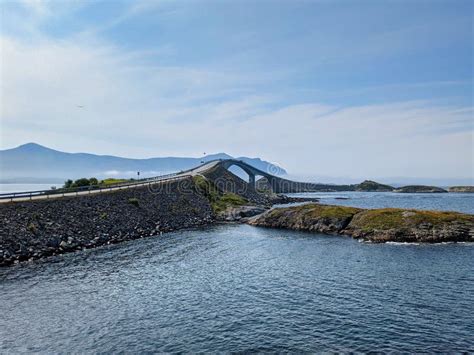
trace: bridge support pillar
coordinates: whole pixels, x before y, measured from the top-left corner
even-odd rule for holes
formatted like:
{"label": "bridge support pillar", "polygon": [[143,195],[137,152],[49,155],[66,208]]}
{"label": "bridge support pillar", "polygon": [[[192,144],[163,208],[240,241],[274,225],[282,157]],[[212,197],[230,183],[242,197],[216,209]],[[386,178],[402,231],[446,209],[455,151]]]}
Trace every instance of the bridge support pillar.
{"label": "bridge support pillar", "polygon": [[280,193],[280,187],[279,189],[278,183],[275,178],[270,178],[269,181],[269,183],[273,192],[276,193]]}
{"label": "bridge support pillar", "polygon": [[249,186],[253,189],[257,188],[256,187],[256,178],[254,174],[250,174],[249,172]]}

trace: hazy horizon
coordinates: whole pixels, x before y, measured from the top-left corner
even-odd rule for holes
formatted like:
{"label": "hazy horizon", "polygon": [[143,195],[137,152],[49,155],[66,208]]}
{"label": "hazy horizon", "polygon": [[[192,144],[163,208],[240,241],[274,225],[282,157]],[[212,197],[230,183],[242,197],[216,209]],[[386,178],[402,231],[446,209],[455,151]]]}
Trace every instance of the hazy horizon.
{"label": "hazy horizon", "polygon": [[[420,184],[442,186],[444,187],[458,185],[472,185],[474,182],[472,177],[457,178],[453,177],[443,178],[405,176],[362,176],[358,177],[354,176],[330,176],[323,173],[315,174],[295,174],[288,170],[285,178],[302,181],[338,184],[354,184],[359,183],[364,180],[374,180],[395,186],[399,186],[413,184]],[[33,175],[30,177],[24,177],[16,178],[0,176],[0,183],[33,183],[34,180],[40,183],[54,183],[63,182],[62,178],[51,176],[51,178],[34,178]],[[216,155],[227,154],[226,152],[215,152],[205,153],[200,156],[192,157],[187,156],[175,157],[160,157],[156,156],[140,157],[119,157],[122,158],[142,160],[156,158],[188,158],[199,159]],[[111,177],[122,177],[126,178],[135,177],[136,171],[122,171],[96,173],[96,175],[102,178]],[[21,146],[32,145],[37,145],[64,153],[77,154],[83,153],[97,155],[91,151],[64,152],[45,145],[34,142],[29,142],[21,145]],[[175,171],[163,171],[159,172],[155,171],[143,171],[144,176],[152,176],[159,175],[163,173],[169,173]],[[232,167],[235,173],[242,173],[241,177],[244,177],[245,173],[239,167]],[[265,162],[265,157],[251,156],[250,158],[255,158],[260,159]],[[5,149],[5,150],[19,148],[19,146]],[[242,156],[231,156],[234,158],[239,158]],[[102,156],[115,156],[106,154]],[[279,167],[285,169],[284,165]]]}
{"label": "hazy horizon", "polygon": [[199,156],[221,152],[236,156],[258,157],[282,166],[293,176],[326,176],[331,179],[376,179],[387,182],[392,176],[440,180],[474,179],[473,82],[473,1],[380,1],[238,2],[100,1],[94,2],[24,1],[1,3],[1,149],[7,149],[29,142],[35,142],[60,151],[131,157]]}

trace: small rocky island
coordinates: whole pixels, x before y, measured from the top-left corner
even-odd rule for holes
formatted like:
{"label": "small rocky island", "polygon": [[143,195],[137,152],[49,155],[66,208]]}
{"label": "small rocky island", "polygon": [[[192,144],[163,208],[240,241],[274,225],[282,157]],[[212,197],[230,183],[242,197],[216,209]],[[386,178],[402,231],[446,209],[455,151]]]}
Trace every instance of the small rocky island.
{"label": "small rocky island", "polygon": [[370,210],[351,207],[324,205],[311,203],[305,205],[282,208],[276,208],[249,219],[246,223],[257,226],[288,229],[331,234],[346,235],[354,238],[376,243],[393,242],[420,242],[429,243],[452,242],[474,242],[474,215],[450,212],[400,209],[391,208]]}
{"label": "small rocky island", "polygon": [[402,193],[447,193],[448,191],[444,189],[435,186],[415,185],[410,185],[402,187],[393,190],[393,192]]}
{"label": "small rocky island", "polygon": [[366,180],[361,183],[357,185],[355,185],[355,191],[368,192],[389,192],[394,190],[393,186],[387,185],[386,185],[369,180]]}
{"label": "small rocky island", "polygon": [[448,192],[457,193],[474,193],[474,186],[451,186],[453,187],[449,187]]}

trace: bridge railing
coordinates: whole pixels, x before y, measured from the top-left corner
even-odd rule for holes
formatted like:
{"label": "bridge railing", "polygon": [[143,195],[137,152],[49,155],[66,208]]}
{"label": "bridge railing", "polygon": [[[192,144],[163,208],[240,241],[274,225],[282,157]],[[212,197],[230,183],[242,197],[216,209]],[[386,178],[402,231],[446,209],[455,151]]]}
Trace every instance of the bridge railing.
{"label": "bridge railing", "polygon": [[151,184],[155,182],[168,180],[178,177],[187,177],[191,176],[189,173],[207,164],[217,161],[222,161],[222,159],[214,159],[205,162],[199,166],[177,172],[144,179],[138,180],[131,182],[120,183],[104,186],[98,185],[69,188],[63,188],[44,190],[0,193],[0,201],[13,201],[19,199],[27,199],[31,200],[37,197],[49,198],[50,197],[60,197],[71,196],[75,193],[77,195],[82,192],[88,191],[89,193],[106,191],[115,189],[128,188],[133,186]]}
{"label": "bridge railing", "polygon": [[183,175],[184,171],[179,173],[173,173],[131,182],[114,184],[105,186],[103,185],[96,185],[79,187],[69,188],[63,188],[44,190],[14,192],[0,193],[0,200],[8,200],[13,201],[19,199],[27,199],[31,200],[38,197],[48,198],[53,197],[64,197],[78,195],[80,193],[88,191],[89,193],[124,189],[136,186],[140,186],[149,185],[157,182],[161,182],[178,178],[184,178],[192,175],[186,174]]}

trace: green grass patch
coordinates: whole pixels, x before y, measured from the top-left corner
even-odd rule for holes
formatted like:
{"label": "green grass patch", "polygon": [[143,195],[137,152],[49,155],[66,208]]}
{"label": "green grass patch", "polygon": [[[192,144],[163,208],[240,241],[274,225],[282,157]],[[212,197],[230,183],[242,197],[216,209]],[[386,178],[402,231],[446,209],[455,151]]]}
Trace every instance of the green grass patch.
{"label": "green grass patch", "polygon": [[100,185],[102,186],[106,186],[118,184],[123,183],[130,182],[133,180],[129,179],[121,179],[113,178],[109,178],[107,179],[101,180]]}
{"label": "green grass patch", "polygon": [[294,207],[290,207],[281,209],[277,209],[274,211],[283,210],[293,210],[303,215],[316,218],[320,217],[325,218],[350,218],[361,210],[357,208],[344,206],[327,205],[323,205],[311,203]]}
{"label": "green grass patch", "polygon": [[443,224],[454,222],[469,223],[474,223],[474,216],[455,212],[437,211],[405,210],[401,209],[386,208],[386,209],[367,210],[356,215],[351,224],[355,227],[361,228],[363,230],[367,231],[417,227],[422,224],[428,224],[434,226],[439,226]]}
{"label": "green grass patch", "polygon": [[208,198],[211,203],[217,202],[220,198],[220,195],[218,190],[214,185],[214,184],[202,176],[197,175],[193,177],[193,180],[195,184],[198,191],[202,194]]}
{"label": "green grass patch", "polygon": [[29,223],[27,226],[27,230],[34,234],[36,234],[38,230],[37,229],[36,225],[33,223]]}
{"label": "green grass patch", "polygon": [[139,207],[139,200],[136,198],[129,198],[128,201],[128,203],[133,205],[137,207]]}
{"label": "green grass patch", "polygon": [[224,211],[228,208],[232,207],[236,207],[248,204],[248,201],[244,198],[236,194],[232,193],[222,193],[217,189],[213,183],[202,176],[197,175],[193,177],[194,182],[198,191],[202,194],[207,197],[210,203],[212,208],[215,213],[219,213]]}
{"label": "green grass patch", "polygon": [[211,203],[211,205],[215,213],[217,213],[222,212],[231,207],[236,207],[240,206],[245,205],[249,202],[248,201],[242,197],[233,193],[225,193],[216,201]]}

